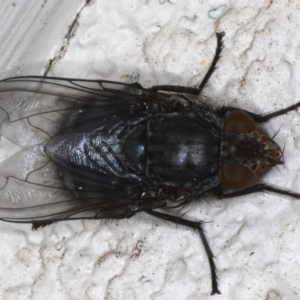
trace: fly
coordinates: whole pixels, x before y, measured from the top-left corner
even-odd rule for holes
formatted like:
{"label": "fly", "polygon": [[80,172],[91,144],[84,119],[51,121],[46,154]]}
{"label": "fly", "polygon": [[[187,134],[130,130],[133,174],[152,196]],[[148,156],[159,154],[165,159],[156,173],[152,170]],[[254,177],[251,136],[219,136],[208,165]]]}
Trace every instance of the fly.
{"label": "fly", "polygon": [[275,166],[283,164],[282,151],[273,139],[258,125],[300,107],[300,102],[269,114],[258,114],[228,106],[213,108],[201,94],[213,72],[220,57],[223,45],[222,40],[224,33],[218,33],[216,52],[211,65],[201,83],[196,87],[160,85],[145,89],[138,83],[129,84],[102,80],[87,80],[33,76],[8,78],[0,82],[0,116],[1,134],[23,150],[5,160],[0,166],[0,177],[1,221],[31,223],[35,229],[57,221],[76,219],[113,219],[128,218],[142,211],[152,216],[177,224],[183,225],[198,231],[208,258],[211,274],[212,294],[220,293],[213,255],[202,227],[203,221],[194,222],[179,216],[177,209],[211,195],[219,199],[231,198],[265,191],[300,199],[300,194],[263,183],[259,179]]}

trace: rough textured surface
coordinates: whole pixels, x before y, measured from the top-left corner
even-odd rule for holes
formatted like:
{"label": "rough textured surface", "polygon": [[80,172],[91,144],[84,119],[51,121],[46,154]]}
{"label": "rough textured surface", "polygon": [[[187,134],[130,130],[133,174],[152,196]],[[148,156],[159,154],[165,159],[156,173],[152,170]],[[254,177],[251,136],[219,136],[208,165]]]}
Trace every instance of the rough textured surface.
{"label": "rough textured surface", "polygon": [[[1,34],[1,52],[0,56],[1,78],[20,75],[49,75],[86,78],[102,78],[124,81],[138,80],[144,86],[163,84],[193,85],[200,81],[213,57],[216,42],[215,31],[226,31],[225,46],[219,67],[212,77],[205,91],[214,105],[232,105],[259,113],[275,110],[300,101],[300,77],[300,7],[297,1],[163,1],[75,0],[71,2],[54,0],[41,3],[35,1],[20,3],[7,0],[2,6],[0,14]],[[300,202],[271,194],[260,194],[224,201],[205,201],[192,205],[187,216],[192,219],[213,221],[205,225],[209,241],[215,255],[222,294],[210,298],[210,272],[203,248],[195,232],[154,219],[142,213],[129,220],[99,222],[95,221],[62,222],[33,232],[29,225],[0,223],[0,299],[230,299],[300,299],[300,263],[299,258]],[[275,140],[284,147],[285,165],[267,175],[265,180],[276,185],[299,191],[300,116],[297,111],[266,124],[270,133],[278,133]],[[209,18],[209,12],[225,4],[228,12],[218,20]],[[2,158],[13,151],[2,140],[0,147]]]}

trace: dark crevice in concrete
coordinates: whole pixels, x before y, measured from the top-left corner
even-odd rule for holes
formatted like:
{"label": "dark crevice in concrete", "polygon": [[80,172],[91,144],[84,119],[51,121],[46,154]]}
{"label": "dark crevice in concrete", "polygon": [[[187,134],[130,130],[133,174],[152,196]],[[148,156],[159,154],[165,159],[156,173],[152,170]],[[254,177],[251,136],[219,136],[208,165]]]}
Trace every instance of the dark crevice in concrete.
{"label": "dark crevice in concrete", "polygon": [[43,76],[47,76],[47,75],[50,71],[53,65],[62,58],[63,58],[66,52],[69,45],[70,41],[75,34],[77,27],[78,29],[79,24],[78,20],[79,20],[81,12],[82,12],[84,8],[92,2],[92,0],[86,0],[85,3],[76,15],[74,19],[71,24],[71,25],[68,26],[68,30],[63,40],[63,44],[60,49],[57,55],[51,59],[49,61]]}

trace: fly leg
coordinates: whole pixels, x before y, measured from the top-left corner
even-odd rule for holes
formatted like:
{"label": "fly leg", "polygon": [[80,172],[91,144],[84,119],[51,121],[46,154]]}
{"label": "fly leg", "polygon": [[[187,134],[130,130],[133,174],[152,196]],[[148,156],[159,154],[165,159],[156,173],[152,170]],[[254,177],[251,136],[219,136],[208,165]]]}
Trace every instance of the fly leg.
{"label": "fly leg", "polygon": [[223,48],[223,38],[225,34],[226,33],[222,32],[220,33],[216,33],[217,39],[217,46],[214,58],[212,62],[210,67],[205,76],[199,85],[200,86],[194,87],[177,86],[171,85],[162,85],[154,86],[148,89],[148,90],[153,91],[162,91],[180,93],[184,93],[198,95],[200,94],[207,83],[210,77],[216,68],[217,63],[221,56],[221,52]]}
{"label": "fly leg", "polygon": [[283,115],[291,111],[293,111],[300,107],[300,101],[297,103],[287,107],[271,113],[263,114],[256,114],[245,110],[234,108],[236,107],[225,106],[220,109],[219,115],[222,117],[223,117],[227,114],[226,113],[231,111],[238,110],[243,111],[247,113],[257,122],[263,123],[275,117]]}
{"label": "fly leg", "polygon": [[211,273],[212,289],[211,295],[216,294],[221,294],[218,288],[218,284],[217,280],[216,269],[215,265],[214,260],[213,261],[214,256],[210,248],[202,228],[203,221],[200,221],[196,222],[184,219],[180,217],[175,216],[151,210],[149,211],[144,211],[148,214],[167,221],[177,224],[186,226],[190,228],[192,228],[198,231],[206,252],[209,261]]}
{"label": "fly leg", "polygon": [[32,230],[34,231],[40,228],[46,227],[47,226],[52,224],[54,223],[50,221],[48,222],[40,222],[36,221],[38,222],[32,222]]}
{"label": "fly leg", "polygon": [[298,193],[293,192],[274,187],[269,185],[263,184],[258,184],[254,185],[239,191],[227,193],[224,193],[221,189],[215,192],[214,194],[220,199],[230,198],[237,197],[249,194],[260,192],[269,192],[282,195],[288,196],[296,199],[300,199],[300,194]]}

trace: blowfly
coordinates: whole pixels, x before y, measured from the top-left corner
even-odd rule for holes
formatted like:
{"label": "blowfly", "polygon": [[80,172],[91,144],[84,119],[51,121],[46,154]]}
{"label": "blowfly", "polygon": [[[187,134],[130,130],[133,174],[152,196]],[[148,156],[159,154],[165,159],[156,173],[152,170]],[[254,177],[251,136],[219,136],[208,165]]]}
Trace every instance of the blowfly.
{"label": "blowfly", "polygon": [[0,219],[4,221],[32,223],[34,229],[57,221],[77,219],[112,219],[129,218],[142,211],[154,217],[192,228],[198,231],[208,258],[211,274],[212,294],[219,293],[214,257],[203,231],[203,221],[194,222],[178,215],[178,209],[194,201],[200,201],[211,194],[218,199],[231,198],[264,191],[271,192],[299,199],[300,195],[261,182],[260,178],[275,166],[283,164],[282,152],[276,142],[258,125],[300,107],[300,102],[269,114],[258,114],[228,106],[213,108],[201,94],[213,72],[220,57],[224,33],[218,33],[215,56],[201,83],[195,87],[160,85],[145,89],[138,83],[129,84],[111,81],[32,76],[8,78],[0,82],[0,118],[1,134],[15,144],[21,147],[21,151],[1,163],[0,170]]}

